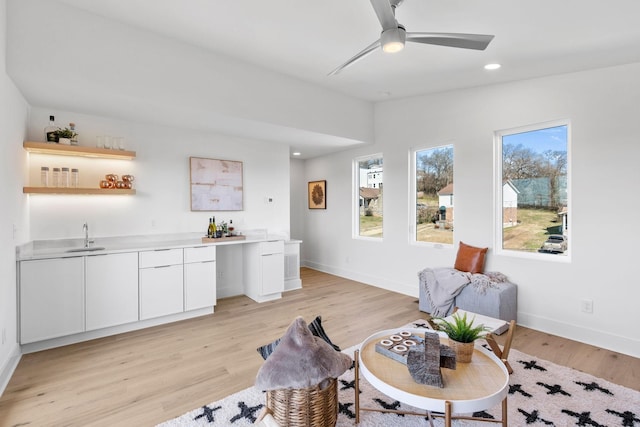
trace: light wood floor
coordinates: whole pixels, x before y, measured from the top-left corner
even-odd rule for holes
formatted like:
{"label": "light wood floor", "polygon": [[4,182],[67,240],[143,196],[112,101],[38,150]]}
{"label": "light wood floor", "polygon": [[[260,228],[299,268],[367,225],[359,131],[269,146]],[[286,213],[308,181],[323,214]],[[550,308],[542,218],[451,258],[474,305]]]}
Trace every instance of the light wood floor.
{"label": "light wood floor", "polygon": [[[334,342],[344,348],[357,344],[377,330],[398,326],[427,316],[419,311],[416,298],[398,294],[334,276],[302,268],[303,289],[287,292],[281,300],[259,304],[243,296],[219,300],[213,315],[36,353],[24,355],[0,402],[0,426],[151,426],[251,386],[263,361],[254,349],[280,336],[298,314],[310,322],[318,314],[322,315],[324,328]],[[634,389],[640,389],[640,359],[616,353],[519,327],[512,346],[526,353],[587,372]]]}

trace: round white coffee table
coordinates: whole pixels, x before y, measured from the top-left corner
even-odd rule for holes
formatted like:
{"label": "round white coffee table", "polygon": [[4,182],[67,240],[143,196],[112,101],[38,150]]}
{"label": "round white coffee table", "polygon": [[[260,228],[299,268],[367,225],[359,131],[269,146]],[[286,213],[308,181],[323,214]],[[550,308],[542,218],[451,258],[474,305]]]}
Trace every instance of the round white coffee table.
{"label": "round white coffee table", "polygon": [[[381,330],[367,338],[355,353],[355,400],[356,424],[359,423],[360,411],[368,411],[391,412],[431,417],[433,412],[444,413],[445,427],[451,427],[451,419],[470,419],[478,421],[500,423],[503,427],[507,427],[507,400],[509,375],[504,363],[491,352],[476,343],[472,363],[458,363],[455,370],[442,368],[443,388],[418,383],[411,377],[407,366],[375,351],[375,345],[381,340],[402,331],[408,331],[423,338],[426,329],[399,329]],[[408,412],[369,408],[361,408],[359,402],[359,378],[360,374],[374,387],[386,395],[401,402],[426,411],[426,413]],[[491,408],[502,402],[502,420],[457,415],[453,414],[467,414]],[[443,344],[447,344],[446,334],[427,330],[427,332],[438,333]]]}

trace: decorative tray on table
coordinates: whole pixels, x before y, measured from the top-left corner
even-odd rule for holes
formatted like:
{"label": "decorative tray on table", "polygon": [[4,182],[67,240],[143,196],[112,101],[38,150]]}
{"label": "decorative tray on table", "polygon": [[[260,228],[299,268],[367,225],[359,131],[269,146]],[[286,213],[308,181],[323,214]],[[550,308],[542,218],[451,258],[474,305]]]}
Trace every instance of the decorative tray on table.
{"label": "decorative tray on table", "polygon": [[407,363],[407,355],[410,348],[423,343],[424,339],[408,331],[400,331],[397,333],[381,339],[375,344],[375,351],[394,360],[406,365]]}

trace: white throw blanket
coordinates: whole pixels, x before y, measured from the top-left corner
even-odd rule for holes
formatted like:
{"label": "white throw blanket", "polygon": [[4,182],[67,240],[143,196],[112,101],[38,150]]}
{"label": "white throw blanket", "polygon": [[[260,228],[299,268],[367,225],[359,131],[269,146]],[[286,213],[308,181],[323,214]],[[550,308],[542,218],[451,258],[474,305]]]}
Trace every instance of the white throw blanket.
{"label": "white throw blanket", "polygon": [[426,268],[419,273],[421,286],[425,286],[425,293],[433,312],[430,314],[434,317],[443,317],[447,315],[452,308],[455,298],[467,284],[471,282],[471,274],[451,268]]}

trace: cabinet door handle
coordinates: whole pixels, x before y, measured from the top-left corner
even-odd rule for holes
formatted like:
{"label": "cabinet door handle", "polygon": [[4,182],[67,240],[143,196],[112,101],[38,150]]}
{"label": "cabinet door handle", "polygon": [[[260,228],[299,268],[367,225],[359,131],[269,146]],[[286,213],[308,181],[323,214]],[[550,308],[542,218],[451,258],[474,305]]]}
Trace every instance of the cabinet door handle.
{"label": "cabinet door handle", "polygon": [[161,251],[169,251],[172,249],[168,248],[166,249],[155,249],[154,251],[158,252]]}
{"label": "cabinet door handle", "polygon": [[205,245],[201,245],[199,246],[195,246],[192,248],[206,248],[209,246]]}
{"label": "cabinet door handle", "polygon": [[152,267],[157,269],[162,268],[167,268],[172,266],[170,265],[161,265],[163,266],[158,266]]}

